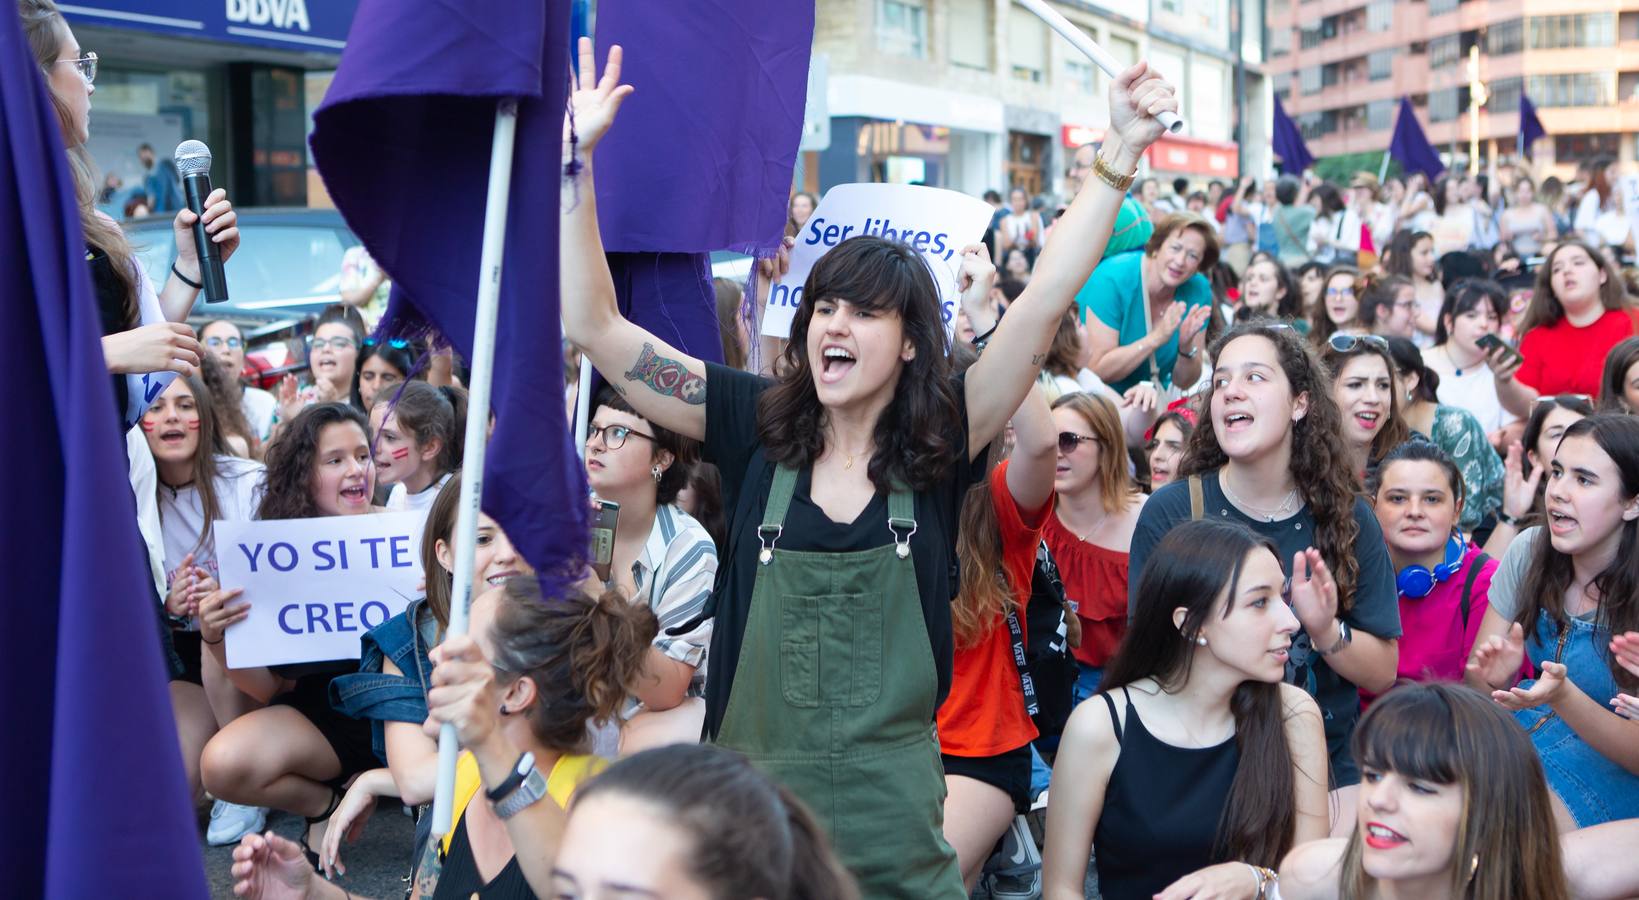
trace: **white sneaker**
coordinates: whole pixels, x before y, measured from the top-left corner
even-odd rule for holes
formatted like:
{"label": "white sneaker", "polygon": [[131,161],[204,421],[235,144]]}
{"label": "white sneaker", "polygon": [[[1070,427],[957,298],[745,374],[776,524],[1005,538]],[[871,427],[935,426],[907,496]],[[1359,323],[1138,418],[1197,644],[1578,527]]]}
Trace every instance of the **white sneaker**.
{"label": "white sneaker", "polygon": [[1041,857],[1024,815],[1018,815],[987,862],[986,869],[990,874],[988,886],[992,900],[1038,900],[1042,895]]}
{"label": "white sneaker", "polygon": [[268,810],[264,808],[241,805],[218,799],[213,806],[206,834],[206,843],[210,846],[223,846],[237,843],[244,835],[262,830],[266,822]]}

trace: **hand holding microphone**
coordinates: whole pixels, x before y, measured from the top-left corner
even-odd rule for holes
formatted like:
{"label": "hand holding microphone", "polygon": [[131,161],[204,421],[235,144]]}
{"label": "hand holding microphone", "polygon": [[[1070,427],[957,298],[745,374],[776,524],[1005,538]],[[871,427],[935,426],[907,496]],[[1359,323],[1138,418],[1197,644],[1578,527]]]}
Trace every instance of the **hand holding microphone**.
{"label": "hand holding microphone", "polygon": [[237,248],[239,241],[236,214],[222,189],[212,189],[209,174],[212,157],[208,148],[202,142],[191,140],[177,146],[174,159],[182,180],[186,208],[178,212],[174,224],[178,254],[176,266],[177,274],[193,286],[202,288],[207,302],[219,302],[229,299],[223,264]]}

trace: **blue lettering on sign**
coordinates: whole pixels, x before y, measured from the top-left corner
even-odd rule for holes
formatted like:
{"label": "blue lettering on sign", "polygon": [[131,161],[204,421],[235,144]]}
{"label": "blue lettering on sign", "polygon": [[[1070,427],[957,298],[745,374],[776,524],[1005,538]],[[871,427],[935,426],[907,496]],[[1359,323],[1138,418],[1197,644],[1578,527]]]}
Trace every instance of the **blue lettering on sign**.
{"label": "blue lettering on sign", "polygon": [[802,285],[790,286],[775,284],[771,290],[768,305],[777,307],[784,306],[795,309],[800,306],[803,289]]}
{"label": "blue lettering on sign", "polygon": [[316,541],[312,547],[313,554],[319,558],[324,563],[313,568],[315,572],[329,571],[336,568],[336,559],[326,549],[330,541]]}
{"label": "blue lettering on sign", "polygon": [[[291,544],[284,542],[276,542],[268,548],[268,562],[276,570],[280,572],[288,572],[295,568],[299,560],[297,552]],[[276,556],[281,547],[288,555],[288,563],[282,566]]]}
{"label": "blue lettering on sign", "polygon": [[166,383],[156,381],[153,377],[153,373],[143,374],[144,396],[144,404],[151,404],[154,400],[166,387]]}
{"label": "blue lettering on sign", "polygon": [[[360,612],[360,620],[367,629],[374,629],[387,621],[391,614],[386,605],[378,601],[371,601],[364,604]],[[376,621],[370,621],[370,613],[372,609],[378,610]]]}
{"label": "blue lettering on sign", "polygon": [[289,604],[280,609],[278,615],[278,623],[281,629],[288,634],[294,635],[298,635],[303,633],[300,629],[292,628],[286,620],[287,614],[300,607],[296,604]]}
{"label": "blue lettering on sign", "polygon": [[353,626],[353,602],[340,602],[335,605],[335,623],[337,632],[349,632],[358,630]]}
{"label": "blue lettering on sign", "polygon": [[326,633],[354,633],[379,627],[393,615],[386,604],[380,601],[369,601],[360,606],[351,601],[340,601],[333,603],[288,604],[280,608],[277,617],[279,628],[289,635],[313,634],[322,631]]}
{"label": "blue lettering on sign", "polygon": [[257,572],[257,561],[263,545],[259,543],[255,545],[254,553],[246,544],[239,544],[238,547],[245,555],[250,566],[250,571],[253,573]]}
{"label": "blue lettering on sign", "polygon": [[405,535],[395,535],[389,539],[391,567],[412,567],[415,562],[409,558],[409,550],[408,546],[409,536]]}
{"label": "blue lettering on sign", "polygon": [[381,568],[378,556],[378,545],[387,539],[379,536],[372,538],[361,538],[360,542],[369,546],[371,555],[371,568]]}
{"label": "blue lettering on sign", "polygon": [[332,632],[327,616],[329,609],[324,604],[310,603],[306,605],[307,629],[309,634],[317,631],[320,625],[325,632]]}

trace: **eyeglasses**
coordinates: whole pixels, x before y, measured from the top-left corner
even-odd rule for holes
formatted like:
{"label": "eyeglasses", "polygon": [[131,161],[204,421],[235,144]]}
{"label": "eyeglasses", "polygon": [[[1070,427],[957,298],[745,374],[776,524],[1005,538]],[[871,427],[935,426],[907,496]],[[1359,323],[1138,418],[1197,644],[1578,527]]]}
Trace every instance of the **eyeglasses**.
{"label": "eyeglasses", "polygon": [[1410,311],[1416,309],[1418,304],[1415,299],[1403,301],[1396,301],[1393,305],[1393,309]]}
{"label": "eyeglasses", "polygon": [[1546,395],[1539,396],[1534,400],[1534,404],[1539,404],[1549,402],[1582,403],[1591,404],[1593,399],[1590,395],[1575,393],[1564,393],[1566,394]]}
{"label": "eyeglasses", "polygon": [[76,59],[66,60],[58,60],[57,63],[68,63],[74,65],[88,84],[93,83],[96,76],[98,63],[98,55],[94,52],[87,52],[85,56]]}
{"label": "eyeglasses", "polygon": [[1202,254],[1192,250],[1187,250],[1180,242],[1173,242],[1166,245],[1166,249],[1169,253],[1176,254],[1182,254],[1185,260],[1194,264],[1199,264],[1202,260]]}
{"label": "eyeglasses", "polygon": [[1101,445],[1102,441],[1098,437],[1082,435],[1071,432],[1059,432],[1057,440],[1058,449],[1065,454],[1073,453],[1081,443],[1090,442]]}
{"label": "eyeglasses", "polygon": [[619,450],[624,444],[628,436],[637,436],[653,441],[657,440],[654,436],[642,433],[622,425],[609,425],[605,426],[589,426],[587,437],[587,444],[591,443],[593,439],[601,439],[608,450]]}
{"label": "eyeglasses", "polygon": [[243,345],[242,339],[238,337],[211,337],[205,339],[205,344],[212,349],[216,349],[225,346],[230,349],[240,349]]}
{"label": "eyeglasses", "polygon": [[356,344],[352,338],[344,337],[335,337],[333,338],[310,338],[309,342],[312,349],[317,350],[333,349],[340,350],[355,348]]}
{"label": "eyeglasses", "polygon": [[1328,344],[1331,349],[1340,353],[1348,353],[1354,351],[1363,344],[1382,351],[1387,352],[1389,348],[1387,340],[1379,335],[1334,334],[1328,340]]}

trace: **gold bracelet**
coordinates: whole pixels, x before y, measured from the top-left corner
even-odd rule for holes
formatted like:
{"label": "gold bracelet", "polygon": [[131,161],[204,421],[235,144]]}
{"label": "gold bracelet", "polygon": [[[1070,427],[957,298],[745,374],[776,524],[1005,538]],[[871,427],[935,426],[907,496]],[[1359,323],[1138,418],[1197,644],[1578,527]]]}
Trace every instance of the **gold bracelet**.
{"label": "gold bracelet", "polygon": [[1094,173],[1099,179],[1119,192],[1126,193],[1134,182],[1136,172],[1122,175],[1105,161],[1103,154],[1095,154]]}

